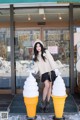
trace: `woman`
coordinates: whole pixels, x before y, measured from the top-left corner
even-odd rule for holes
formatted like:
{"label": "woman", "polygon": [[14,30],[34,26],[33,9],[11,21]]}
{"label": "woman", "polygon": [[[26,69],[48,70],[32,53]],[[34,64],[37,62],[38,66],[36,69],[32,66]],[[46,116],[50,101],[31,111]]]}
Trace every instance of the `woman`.
{"label": "woman", "polygon": [[49,108],[49,104],[51,93],[52,84],[54,81],[56,77],[54,70],[55,70],[56,66],[56,65],[52,56],[47,49],[45,49],[43,44],[42,41],[38,40],[36,42],[35,40],[34,47],[34,57],[33,61],[34,59],[35,69],[36,73],[39,71],[41,78],[41,82],[43,82],[44,83],[43,96],[42,100],[41,105],[42,110],[45,110]]}

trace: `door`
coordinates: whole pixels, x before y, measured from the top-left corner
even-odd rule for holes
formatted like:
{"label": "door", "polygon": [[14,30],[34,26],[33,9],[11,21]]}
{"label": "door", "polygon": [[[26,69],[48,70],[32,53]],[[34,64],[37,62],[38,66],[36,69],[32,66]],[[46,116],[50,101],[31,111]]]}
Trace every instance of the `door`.
{"label": "door", "polygon": [[16,70],[16,92],[18,93],[22,93],[24,82],[28,76],[29,75],[29,71],[31,68],[33,64],[32,58],[33,54],[33,44],[34,42],[37,38],[40,39],[40,29],[35,28],[33,29],[34,28],[30,29],[22,28],[17,28],[15,31],[15,54]]}
{"label": "door", "polygon": [[70,79],[69,70],[69,60],[70,58],[69,51],[70,53],[69,49],[70,51],[69,44],[70,40],[69,35],[69,28],[65,28],[67,27],[63,28],[46,28],[48,29],[44,28],[43,31],[44,34],[43,35],[44,43],[46,46],[48,50],[49,50],[57,64],[58,64],[59,68],[59,70],[61,73],[61,75],[64,80],[66,87],[69,88],[70,86],[69,82],[70,83],[69,79],[70,81],[69,77]]}
{"label": "door", "polygon": [[[69,46],[70,40],[69,35],[69,9],[68,7],[64,8],[63,6],[61,9],[61,7],[57,9],[58,8],[48,8],[48,7],[42,10],[45,11],[41,14],[39,13],[40,9],[39,8],[25,9],[15,9],[14,12],[15,12],[14,16],[16,25],[15,28],[16,28],[15,33],[15,52],[16,70],[16,89],[20,91],[21,90],[22,92],[23,85],[25,80],[28,75],[27,70],[30,66],[32,64],[32,60],[31,62],[33,52],[32,47],[33,42],[38,38],[39,38],[44,42],[45,46],[49,49],[53,56],[56,61],[57,59],[57,63],[61,65],[62,68],[60,70],[65,83],[67,88],[71,87],[70,86],[70,82],[69,68],[69,56],[70,51]],[[25,12],[26,10],[26,14]],[[44,18],[45,16],[45,20]]]}

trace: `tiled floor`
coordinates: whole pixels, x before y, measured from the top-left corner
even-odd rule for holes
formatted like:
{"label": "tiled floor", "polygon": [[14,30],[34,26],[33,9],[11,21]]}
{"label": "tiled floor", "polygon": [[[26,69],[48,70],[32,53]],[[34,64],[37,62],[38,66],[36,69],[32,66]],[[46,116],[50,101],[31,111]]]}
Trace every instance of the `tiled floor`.
{"label": "tiled floor", "polygon": [[[80,112],[78,113],[66,113],[64,114],[65,120],[80,120]],[[27,120],[26,115],[24,114],[9,114],[8,119],[9,120]],[[51,115],[47,113],[48,114],[43,113],[45,114],[41,114],[37,115],[37,119],[35,120],[53,120],[52,117],[53,117],[52,113]],[[74,97],[76,101],[76,103],[79,107],[80,105],[80,95],[75,94]],[[8,103],[7,101],[8,100],[6,99],[11,100],[12,96],[11,97],[7,96],[5,100],[5,97],[3,96],[1,96],[1,101],[3,101],[5,103],[4,101],[6,100],[6,104]],[[1,120],[1,119],[0,118],[0,120]]]}
{"label": "tiled floor", "polygon": [[[19,114],[21,113],[26,114],[26,110],[23,99],[23,95],[21,94],[17,94],[16,96],[15,94],[14,100],[13,100],[11,105],[10,108],[10,113],[14,113]],[[66,99],[64,110],[64,112],[78,112],[77,105],[75,103],[73,98],[71,94],[69,95],[68,96]],[[51,98],[49,106],[49,110],[47,111],[44,112],[46,113],[53,113],[54,109],[52,100]],[[40,110],[41,102],[41,98],[39,98],[39,100],[37,108],[37,113],[40,114],[42,113],[41,108]]]}
{"label": "tiled floor", "polygon": [[[73,114],[68,114],[67,113],[64,116],[65,117],[65,120],[80,120],[80,113],[75,114],[73,113]],[[26,115],[9,115],[9,119],[8,120],[27,120]],[[53,115],[37,115],[37,118],[35,120],[53,120]],[[60,120],[63,120],[63,119],[60,119]],[[30,120],[32,120],[30,119]],[[57,120],[57,119],[56,119]],[[59,120],[59,119],[58,120]]]}
{"label": "tiled floor", "polygon": [[0,111],[6,111],[8,108],[14,96],[10,94],[0,94]]}

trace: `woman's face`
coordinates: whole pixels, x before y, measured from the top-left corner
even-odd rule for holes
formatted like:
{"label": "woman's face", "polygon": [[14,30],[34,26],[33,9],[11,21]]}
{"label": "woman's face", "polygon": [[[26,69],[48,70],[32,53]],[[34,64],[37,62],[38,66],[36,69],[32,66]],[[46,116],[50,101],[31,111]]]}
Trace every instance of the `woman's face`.
{"label": "woman's face", "polygon": [[41,47],[39,43],[36,45],[36,49],[39,53],[41,51]]}

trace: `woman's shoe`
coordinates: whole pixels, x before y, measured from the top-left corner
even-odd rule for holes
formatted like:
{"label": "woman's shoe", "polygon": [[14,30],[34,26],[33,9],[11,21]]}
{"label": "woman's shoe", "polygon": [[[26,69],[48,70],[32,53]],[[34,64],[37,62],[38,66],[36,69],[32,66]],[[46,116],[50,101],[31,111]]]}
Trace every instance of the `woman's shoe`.
{"label": "woman's shoe", "polygon": [[41,101],[41,103],[40,107],[42,112],[46,111],[45,110],[46,105],[46,101]]}
{"label": "woman's shoe", "polygon": [[46,101],[45,112],[48,112],[49,110],[50,105],[49,101]]}

